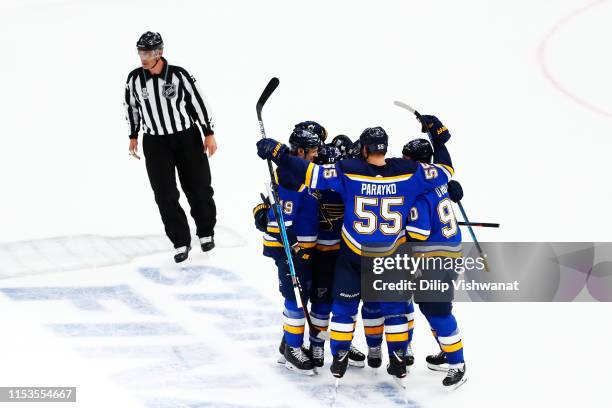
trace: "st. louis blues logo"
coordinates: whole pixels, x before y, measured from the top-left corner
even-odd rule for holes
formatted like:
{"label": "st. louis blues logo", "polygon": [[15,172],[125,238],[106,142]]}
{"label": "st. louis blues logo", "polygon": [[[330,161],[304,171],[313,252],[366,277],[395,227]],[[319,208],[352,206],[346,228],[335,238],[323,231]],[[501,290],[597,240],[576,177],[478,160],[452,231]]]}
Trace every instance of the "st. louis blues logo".
{"label": "st. louis blues logo", "polygon": [[173,83],[167,83],[162,85],[162,96],[166,98],[170,99],[176,96],[176,85]]}

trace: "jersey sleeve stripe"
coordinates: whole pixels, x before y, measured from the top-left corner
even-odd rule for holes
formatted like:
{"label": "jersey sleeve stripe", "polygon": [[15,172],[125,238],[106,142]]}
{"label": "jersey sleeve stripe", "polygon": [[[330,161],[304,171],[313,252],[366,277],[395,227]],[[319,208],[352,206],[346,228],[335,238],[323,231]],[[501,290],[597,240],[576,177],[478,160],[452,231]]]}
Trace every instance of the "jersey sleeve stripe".
{"label": "jersey sleeve stripe", "polygon": [[430,234],[430,230],[426,230],[418,228],[409,225],[405,227],[407,231],[412,232],[414,232],[422,235],[429,236]]}
{"label": "jersey sleeve stripe", "polygon": [[304,185],[305,183],[305,185],[310,187],[311,185],[312,175],[314,167],[315,166],[314,163],[310,163],[307,168],[306,173]]}
{"label": "jersey sleeve stripe", "polygon": [[309,183],[309,187],[313,189],[317,188],[318,179],[319,175],[319,171],[320,169],[318,165],[313,164],[312,176],[312,180],[310,184]]}
{"label": "jersey sleeve stripe", "polygon": [[428,236],[427,236],[412,232],[409,231],[408,234],[411,238],[422,241],[424,241],[428,239]]}
{"label": "jersey sleeve stripe", "polygon": [[451,167],[447,165],[441,164],[434,164],[434,166],[442,170],[446,174],[448,179],[451,179],[454,174],[454,169]]}

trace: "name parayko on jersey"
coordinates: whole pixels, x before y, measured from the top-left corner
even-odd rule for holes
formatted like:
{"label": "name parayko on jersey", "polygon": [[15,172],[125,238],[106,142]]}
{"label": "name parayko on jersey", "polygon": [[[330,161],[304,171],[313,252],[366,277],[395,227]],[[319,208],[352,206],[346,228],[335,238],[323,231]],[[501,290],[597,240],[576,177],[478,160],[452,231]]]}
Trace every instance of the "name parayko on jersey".
{"label": "name parayko on jersey", "polygon": [[361,194],[366,195],[389,195],[396,194],[397,187],[396,183],[386,184],[362,183],[361,188]]}

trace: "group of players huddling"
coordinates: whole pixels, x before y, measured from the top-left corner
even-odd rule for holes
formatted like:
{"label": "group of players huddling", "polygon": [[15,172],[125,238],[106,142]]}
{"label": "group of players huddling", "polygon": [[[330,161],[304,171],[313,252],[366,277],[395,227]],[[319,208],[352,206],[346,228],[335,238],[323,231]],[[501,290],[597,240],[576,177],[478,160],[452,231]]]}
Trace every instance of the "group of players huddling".
{"label": "group of players huddling", "polygon": [[[366,128],[354,144],[347,136],[339,135],[326,145],[327,132],[320,124],[310,121],[297,124],[290,135],[288,146],[267,137],[257,142],[258,156],[276,163],[276,182],[296,274],[301,286],[303,298],[310,301],[309,313],[313,324],[321,331],[329,330],[332,357],[331,372],[337,378],[343,377],[349,365],[364,367],[366,356],[351,345],[361,298],[361,256],[389,256],[405,241],[428,241],[436,243],[435,251],[425,248],[420,256],[457,257],[461,252],[461,235],[449,200],[458,201],[462,195],[461,186],[451,179],[453,172],[451,159],[445,145],[451,136],[448,130],[435,116],[424,115],[423,119],[434,145],[425,139],[414,139],[404,146],[401,158],[386,158],[388,136],[382,127]],[[304,346],[305,314],[296,298],[277,220],[267,199],[253,209],[256,227],[263,232],[264,255],[273,259],[278,270],[279,288],[284,299],[283,336],[279,349],[281,362],[289,369],[309,375],[324,364],[324,340],[309,332],[309,347]],[[406,376],[408,367],[415,363],[411,347],[414,309],[412,298],[402,302],[362,302],[361,313],[368,348],[367,364],[375,369],[382,365],[381,345],[385,334],[389,359],[386,372],[400,379]],[[426,318],[440,347],[439,353],[426,357],[429,369],[446,372],[444,387],[456,388],[466,380],[462,343],[450,301],[419,301],[415,294],[415,301]]]}

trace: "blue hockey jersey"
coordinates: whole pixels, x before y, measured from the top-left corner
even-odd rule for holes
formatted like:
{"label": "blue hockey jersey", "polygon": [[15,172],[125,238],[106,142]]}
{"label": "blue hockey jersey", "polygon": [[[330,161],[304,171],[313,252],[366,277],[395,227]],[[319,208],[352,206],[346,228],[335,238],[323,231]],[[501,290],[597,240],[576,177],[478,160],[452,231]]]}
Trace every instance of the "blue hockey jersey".
{"label": "blue hockey jersey", "polygon": [[340,247],[340,240],[344,214],[344,205],[341,195],[331,190],[322,190],[315,192],[319,200],[319,223],[317,243],[316,249],[322,251],[327,251],[338,250]]}
{"label": "blue hockey jersey", "polygon": [[[316,246],[318,227],[319,205],[317,198],[312,195],[310,189],[303,185],[299,186],[287,186],[279,185],[278,191],[284,222],[286,227],[290,245],[294,245],[297,241],[301,247],[306,249],[310,249]],[[268,219],[267,232],[263,235],[264,255],[271,257],[285,256],[280,235],[280,230],[272,207],[268,211]],[[275,175],[278,181],[282,180],[282,172],[278,169]]]}
{"label": "blue hockey jersey", "polygon": [[413,247],[414,252],[423,256],[433,256],[460,257],[462,236],[453,209],[452,203],[447,192],[447,185],[445,184],[418,197],[411,209],[406,231],[413,240],[426,241],[431,244],[420,246]]}
{"label": "blue hockey jersey", "polygon": [[445,183],[451,178],[453,170],[449,159],[447,164],[437,164],[429,165],[398,158],[388,158],[384,166],[376,166],[360,159],[349,159],[328,165],[317,165],[288,155],[280,160],[279,167],[309,188],[323,190],[332,189],[341,195],[345,208],[341,235],[344,242],[352,251],[360,255],[373,256],[385,256],[393,253],[398,246],[406,240],[405,227],[408,214],[418,195]]}

